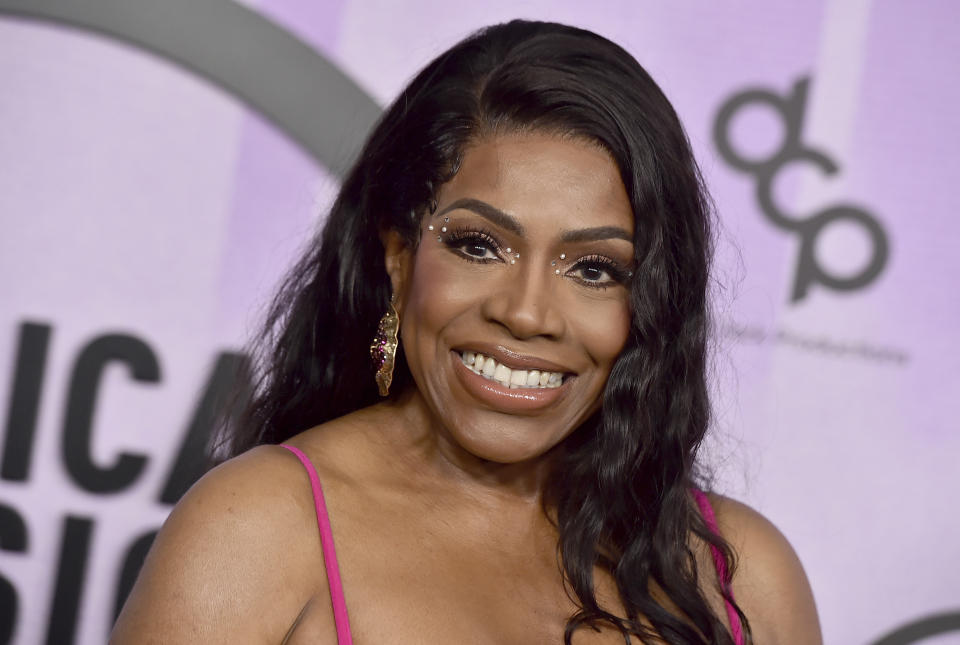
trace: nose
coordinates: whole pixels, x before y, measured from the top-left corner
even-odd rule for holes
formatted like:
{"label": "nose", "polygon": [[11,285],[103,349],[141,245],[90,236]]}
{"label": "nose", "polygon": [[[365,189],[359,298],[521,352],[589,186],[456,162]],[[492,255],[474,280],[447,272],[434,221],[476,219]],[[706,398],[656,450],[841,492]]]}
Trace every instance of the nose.
{"label": "nose", "polygon": [[541,266],[542,262],[534,262],[523,267],[511,266],[512,271],[507,272],[484,301],[483,312],[486,319],[506,328],[512,336],[521,340],[541,336],[555,339],[560,337],[564,330],[564,320],[561,308],[557,302],[552,280],[561,280],[560,276],[556,276]]}

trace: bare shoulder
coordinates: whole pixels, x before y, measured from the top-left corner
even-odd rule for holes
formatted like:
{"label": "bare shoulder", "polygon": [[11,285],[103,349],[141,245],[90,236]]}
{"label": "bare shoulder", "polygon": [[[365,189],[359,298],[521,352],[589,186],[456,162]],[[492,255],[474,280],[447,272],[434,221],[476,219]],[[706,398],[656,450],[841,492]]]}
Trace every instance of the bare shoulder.
{"label": "bare shoulder", "polygon": [[737,556],[737,566],[732,584],[734,597],[749,621],[755,642],[767,645],[816,644],[823,643],[812,591],[799,558],[786,538],[775,525],[760,513],[743,503],[718,495],[710,495],[710,500],[715,512],[720,533],[733,548]]}
{"label": "bare shoulder", "polygon": [[216,467],[195,484],[173,510],[158,535],[115,627],[110,643],[246,643],[281,640],[303,606],[318,589],[316,578],[304,572],[322,570],[309,484],[301,466],[290,452],[275,446],[261,446]]}

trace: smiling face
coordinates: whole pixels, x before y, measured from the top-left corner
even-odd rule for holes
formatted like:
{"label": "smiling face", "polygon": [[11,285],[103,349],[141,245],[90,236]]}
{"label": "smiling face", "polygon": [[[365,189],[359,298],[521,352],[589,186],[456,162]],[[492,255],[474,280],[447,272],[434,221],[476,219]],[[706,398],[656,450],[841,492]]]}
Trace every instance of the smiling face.
{"label": "smiling face", "polygon": [[627,338],[630,319],[627,284],[633,260],[633,213],[617,168],[607,152],[588,142],[542,134],[500,136],[479,142],[465,151],[458,174],[440,189],[436,214],[423,216],[421,242],[415,254],[388,243],[387,265],[400,299],[401,337],[405,355],[419,392],[438,424],[455,444],[478,458],[507,464],[539,457],[561,442],[596,410],[610,371]]}

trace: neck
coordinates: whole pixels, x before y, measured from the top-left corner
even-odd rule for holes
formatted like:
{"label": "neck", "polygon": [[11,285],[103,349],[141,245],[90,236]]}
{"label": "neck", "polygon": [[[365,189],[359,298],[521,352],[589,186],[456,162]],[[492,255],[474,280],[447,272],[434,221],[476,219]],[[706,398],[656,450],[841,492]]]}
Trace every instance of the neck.
{"label": "neck", "polygon": [[[393,400],[375,406],[395,432],[391,432],[390,449],[395,450],[393,459],[400,458],[419,473],[434,480],[441,479],[445,486],[457,487],[466,493],[502,502],[515,501],[540,506],[547,481],[559,450],[559,446],[542,455],[516,463],[500,463],[478,457],[462,447],[429,407],[416,388],[412,388]],[[394,443],[394,438],[401,438],[400,446]]]}

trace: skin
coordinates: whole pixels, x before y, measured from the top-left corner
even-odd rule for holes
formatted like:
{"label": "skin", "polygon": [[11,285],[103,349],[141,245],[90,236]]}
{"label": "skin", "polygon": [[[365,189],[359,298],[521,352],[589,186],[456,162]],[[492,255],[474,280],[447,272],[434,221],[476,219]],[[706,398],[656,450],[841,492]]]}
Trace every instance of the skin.
{"label": "skin", "polygon": [[[557,534],[541,509],[543,482],[557,448],[595,408],[611,368],[626,340],[629,321],[627,291],[614,275],[630,267],[634,218],[615,164],[604,151],[587,142],[528,133],[480,141],[465,152],[459,174],[440,190],[438,214],[424,217],[421,244],[413,250],[392,233],[383,234],[386,265],[398,300],[403,348],[417,386],[395,398],[301,433],[288,442],[306,452],[320,473],[334,532],[354,640],[359,643],[561,643],[565,623],[576,607],[565,593],[556,559]],[[211,471],[179,502],[162,529],[113,632],[111,643],[336,643],[336,636],[310,489],[300,463],[282,447],[261,446]],[[712,498],[721,530],[741,557],[733,592],[752,623],[756,643],[821,643],[813,598],[797,556],[776,528],[756,512],[730,499]],[[527,363],[547,363],[567,375],[560,395],[541,407],[518,410],[478,395],[454,350],[481,348]],[[692,540],[704,590],[716,614],[725,615],[708,549]],[[615,585],[598,569],[595,586],[602,605],[618,610]],[[623,643],[616,632],[581,630],[574,643]],[[491,217],[481,202],[510,217]]]}

